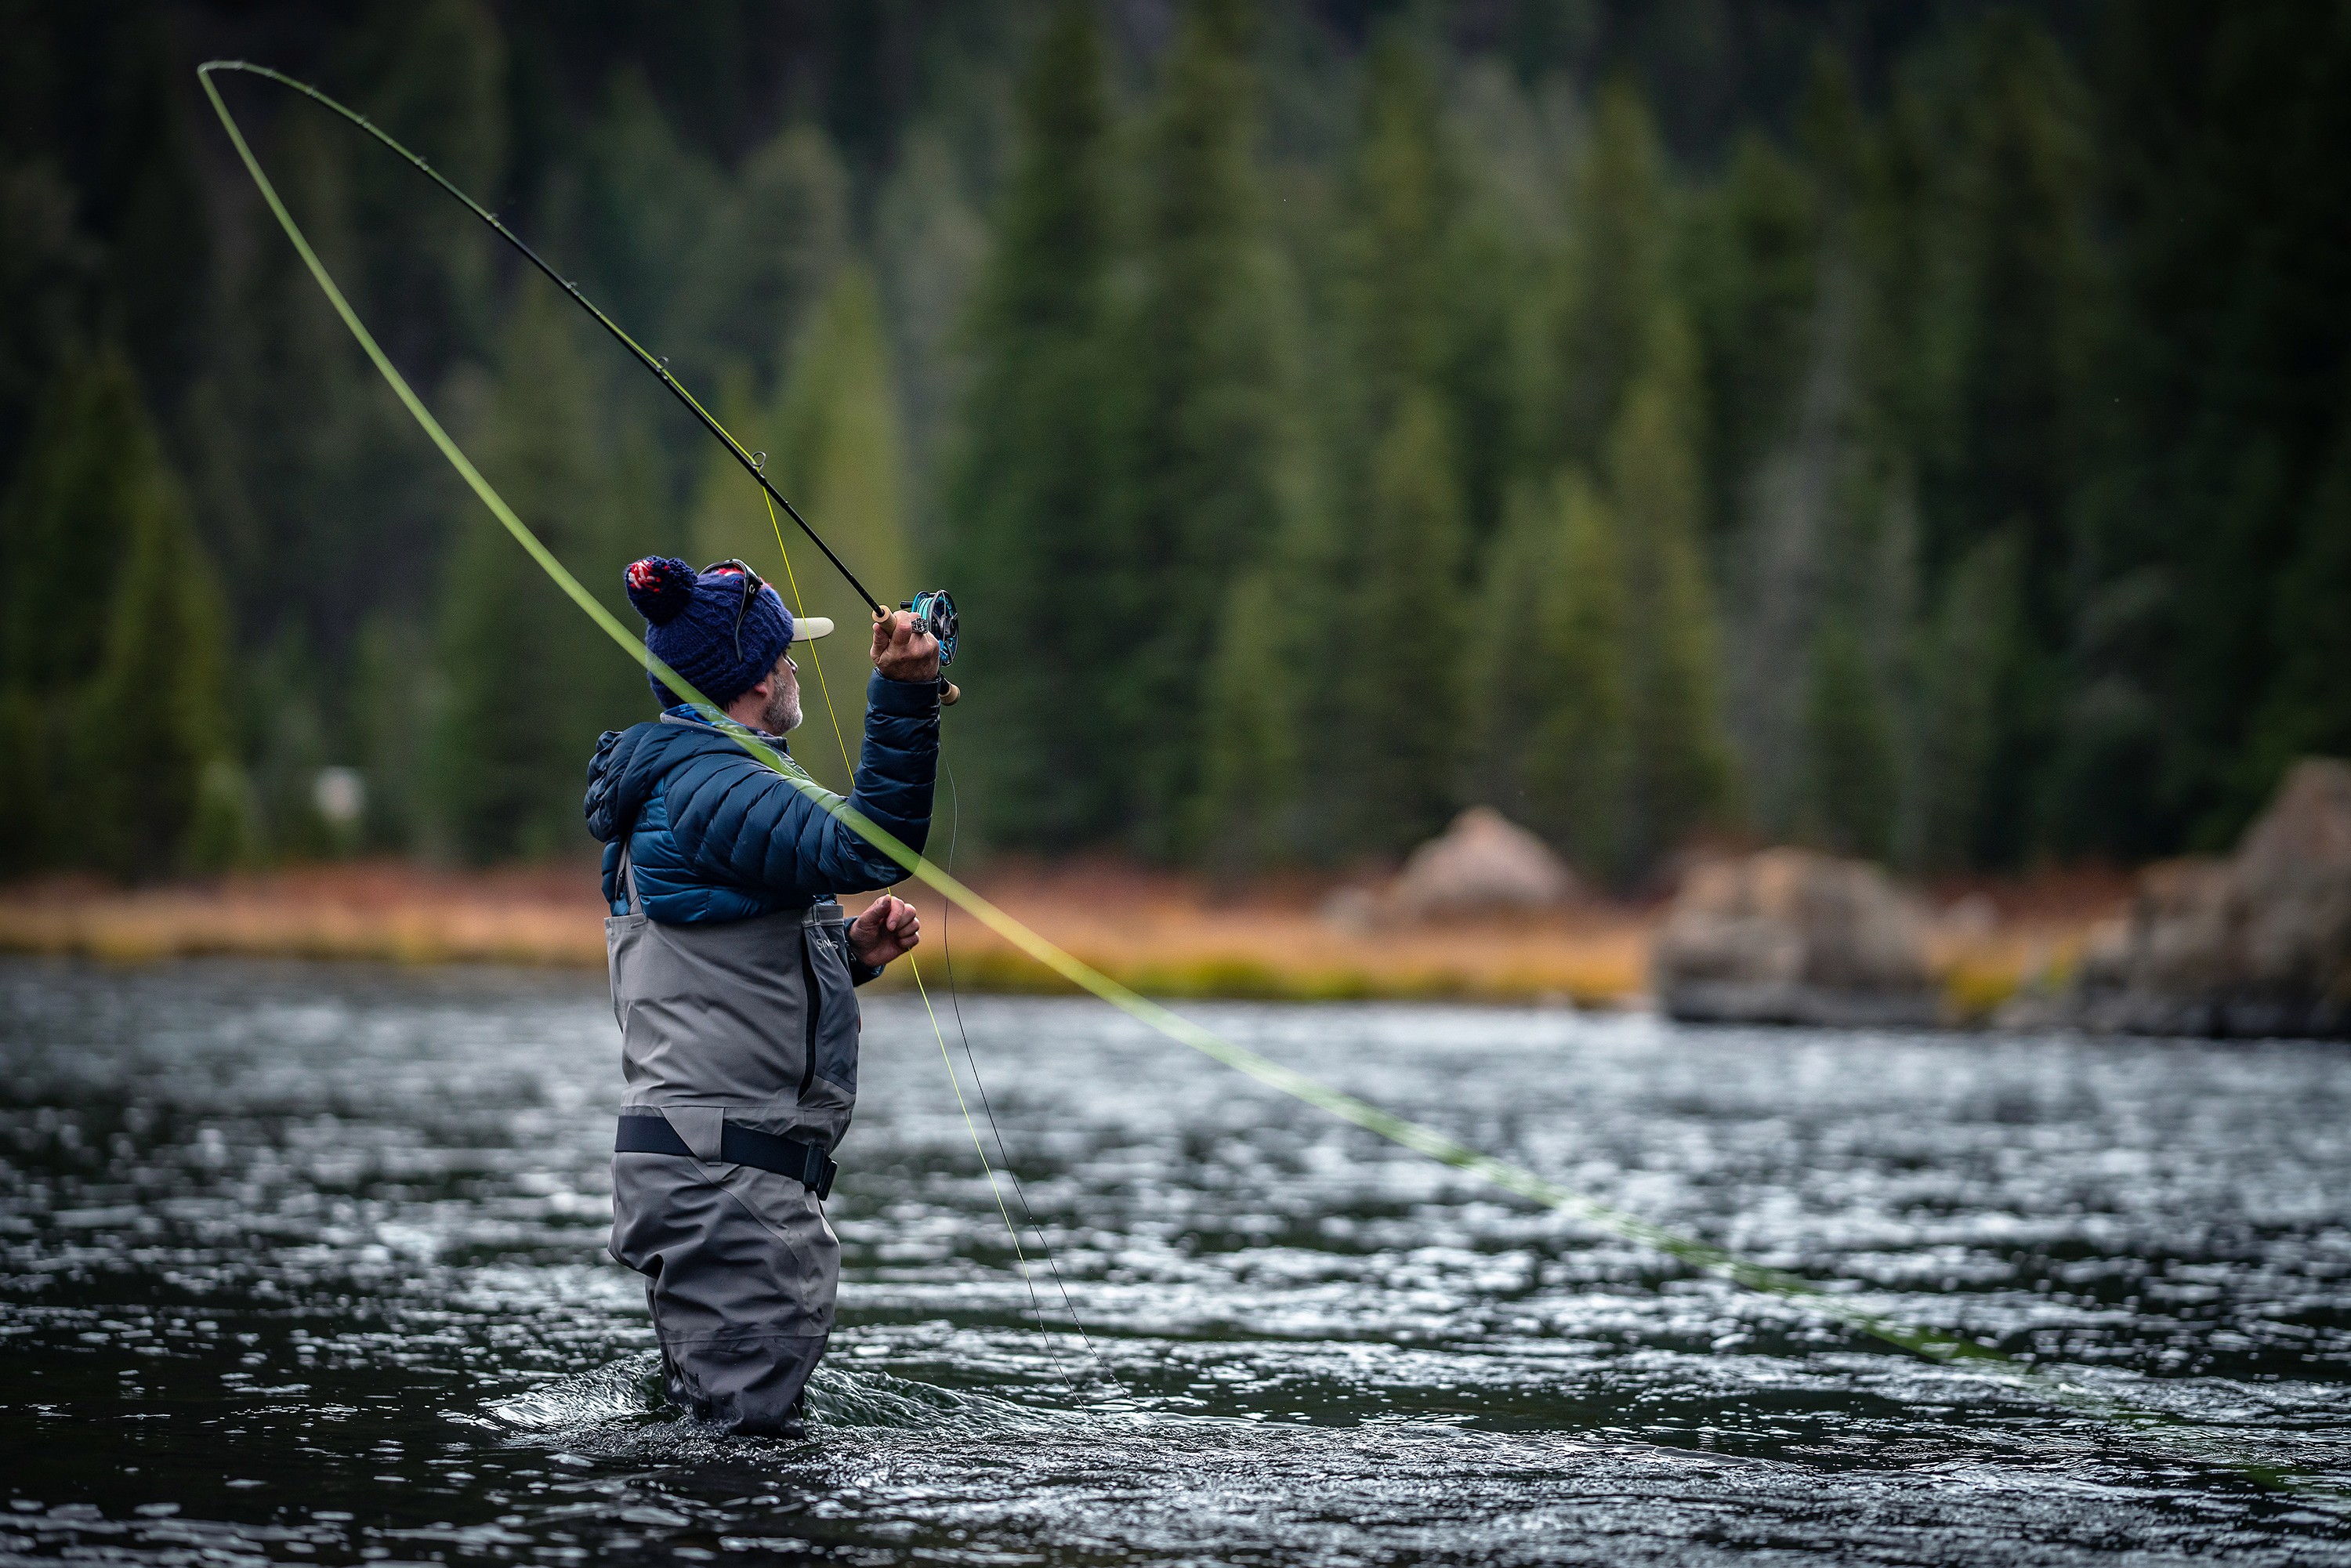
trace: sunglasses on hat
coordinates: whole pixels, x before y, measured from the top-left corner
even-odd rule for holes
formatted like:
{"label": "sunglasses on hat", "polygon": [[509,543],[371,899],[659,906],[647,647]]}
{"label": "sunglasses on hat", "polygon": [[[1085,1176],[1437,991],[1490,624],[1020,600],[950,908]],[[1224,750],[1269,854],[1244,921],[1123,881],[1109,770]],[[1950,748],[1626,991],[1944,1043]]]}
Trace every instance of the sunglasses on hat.
{"label": "sunglasses on hat", "polygon": [[732,632],[735,653],[738,660],[742,655],[740,637],[741,628],[749,606],[768,586],[757,571],[740,558],[729,558],[703,568],[701,575],[732,574],[741,579],[742,591],[733,621]]}

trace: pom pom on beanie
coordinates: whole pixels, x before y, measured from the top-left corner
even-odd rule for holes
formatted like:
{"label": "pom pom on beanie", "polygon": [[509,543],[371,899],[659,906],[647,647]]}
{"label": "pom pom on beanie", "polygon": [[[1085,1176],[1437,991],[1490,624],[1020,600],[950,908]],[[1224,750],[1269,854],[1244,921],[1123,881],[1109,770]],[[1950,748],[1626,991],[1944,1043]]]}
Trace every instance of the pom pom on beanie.
{"label": "pom pom on beanie", "polygon": [[653,557],[633,561],[625,570],[626,591],[631,601],[650,624],[659,626],[669,623],[690,606],[695,593],[695,574],[684,559]]}

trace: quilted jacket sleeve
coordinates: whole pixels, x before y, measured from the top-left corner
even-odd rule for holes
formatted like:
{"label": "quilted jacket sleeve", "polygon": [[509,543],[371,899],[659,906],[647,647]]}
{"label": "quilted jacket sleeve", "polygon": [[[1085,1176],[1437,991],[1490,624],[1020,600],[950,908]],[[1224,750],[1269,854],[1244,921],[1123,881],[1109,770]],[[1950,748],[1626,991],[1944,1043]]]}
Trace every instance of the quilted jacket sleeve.
{"label": "quilted jacket sleeve", "polygon": [[[810,792],[731,746],[701,753],[670,776],[665,791],[670,829],[686,862],[703,878],[800,904],[824,894],[886,887],[904,878],[904,869],[832,815],[823,803],[838,797]],[[926,841],[935,773],[939,715],[938,683],[898,683],[876,674],[871,679],[863,747],[850,805],[918,852]]]}

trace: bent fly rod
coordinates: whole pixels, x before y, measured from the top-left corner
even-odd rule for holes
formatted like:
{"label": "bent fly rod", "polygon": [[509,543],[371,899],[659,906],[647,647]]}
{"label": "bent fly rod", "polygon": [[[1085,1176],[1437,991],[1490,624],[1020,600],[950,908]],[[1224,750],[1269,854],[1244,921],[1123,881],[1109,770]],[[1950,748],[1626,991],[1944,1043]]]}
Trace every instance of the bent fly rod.
{"label": "bent fly rod", "polygon": [[[343,119],[407,162],[502,238],[542,275],[562,290],[664,385],[730,454],[762,489],[822,553],[880,621],[892,612],[869,590],[765,473],[765,455],[748,452],[671,371],[666,359],[645,349],[583,293],[577,282],[563,276],[494,214],[370,119],[310,85],[265,66],[244,60],[215,59],[202,64],[197,72],[204,89],[225,120],[229,117],[210,76],[216,70],[249,73],[288,87]],[[938,640],[943,666],[952,662],[957,639],[957,617],[952,598],[944,589],[922,591],[899,607],[913,612],[917,627]]]}

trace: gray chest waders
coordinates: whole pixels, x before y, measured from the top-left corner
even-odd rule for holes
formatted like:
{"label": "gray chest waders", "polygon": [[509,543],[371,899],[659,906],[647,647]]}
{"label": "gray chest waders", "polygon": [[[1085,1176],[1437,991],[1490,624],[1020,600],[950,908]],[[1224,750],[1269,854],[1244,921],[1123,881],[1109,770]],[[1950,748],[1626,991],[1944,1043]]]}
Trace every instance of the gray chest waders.
{"label": "gray chest waders", "polygon": [[743,1433],[783,1432],[832,1329],[840,1247],[819,1206],[833,1174],[829,1154],[847,1127],[853,1106],[859,1019],[838,903],[721,925],[666,925],[644,915],[625,834],[618,866],[629,913],[606,920],[614,1012],[622,1031],[624,1091],[613,1162],[615,1258],[644,1275],[671,1398],[700,1417]]}

